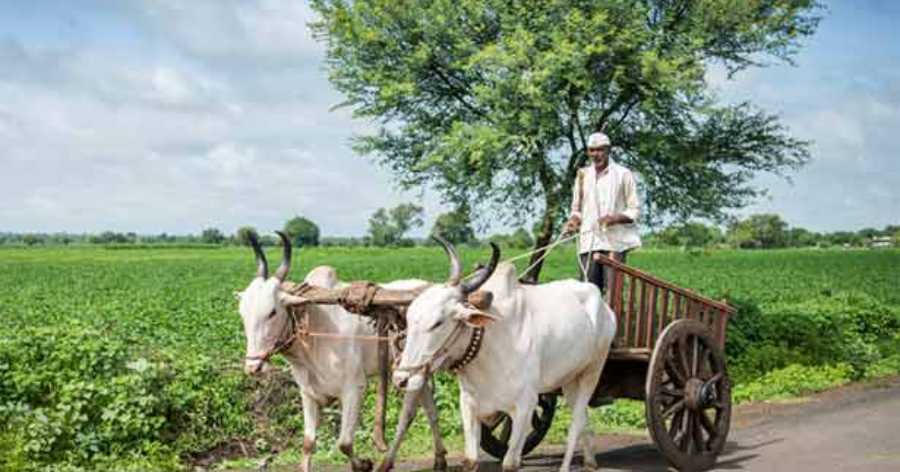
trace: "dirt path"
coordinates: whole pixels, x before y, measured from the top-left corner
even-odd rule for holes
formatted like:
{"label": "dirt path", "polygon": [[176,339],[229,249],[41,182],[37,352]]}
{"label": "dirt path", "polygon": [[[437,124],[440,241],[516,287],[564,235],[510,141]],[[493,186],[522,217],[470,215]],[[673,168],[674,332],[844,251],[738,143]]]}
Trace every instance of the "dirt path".
{"label": "dirt path", "polygon": [[[726,449],[715,470],[728,471],[737,470],[773,472],[880,471],[900,471],[900,376],[864,385],[855,385],[823,393],[798,402],[773,404],[769,403],[750,404],[737,409]],[[603,471],[666,471],[668,466],[647,437],[604,435],[597,439],[598,460]],[[549,446],[526,458],[523,471],[555,471],[559,466],[562,446]],[[398,471],[429,471],[428,462],[403,464]],[[485,459],[479,470],[486,472],[501,471],[498,463]],[[460,457],[450,457],[450,465],[459,465]],[[460,467],[451,467],[451,471],[459,471]]]}

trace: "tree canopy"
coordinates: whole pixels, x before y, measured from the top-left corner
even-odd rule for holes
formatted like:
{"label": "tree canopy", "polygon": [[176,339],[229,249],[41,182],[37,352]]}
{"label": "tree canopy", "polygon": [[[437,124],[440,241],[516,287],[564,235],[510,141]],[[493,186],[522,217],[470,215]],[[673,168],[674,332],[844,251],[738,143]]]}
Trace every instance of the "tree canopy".
{"label": "tree canopy", "polygon": [[355,115],[381,124],[375,133],[358,137],[355,148],[391,169],[403,187],[427,185],[438,189],[446,201],[470,205],[476,218],[522,223],[539,212],[542,230],[535,244],[545,244],[561,221],[577,168],[585,164],[585,139],[589,133],[605,126],[614,146],[614,158],[640,173],[647,216],[722,220],[730,209],[742,207],[763,191],[750,185],[755,172],[785,174],[808,160],[807,143],[791,137],[778,118],[748,103],[722,104],[708,86],[707,73],[713,64],[732,74],[749,67],[790,60],[804,38],[816,31],[820,6],[816,0],[765,0],[749,2],[726,2],[707,0],[550,0],[539,2],[499,0],[441,0],[396,2],[392,0],[312,0],[320,19],[311,26],[325,40],[331,81],[344,94]]}
{"label": "tree canopy", "polygon": [[438,235],[450,242],[456,244],[468,243],[476,240],[469,213],[469,210],[465,205],[453,211],[439,215],[434,224],[431,231],[431,235]]}
{"label": "tree canopy", "polygon": [[284,226],[284,231],[290,238],[294,246],[318,246],[319,242],[320,232],[319,227],[313,222],[307,218],[300,216],[297,216],[287,221]]}
{"label": "tree canopy", "polygon": [[743,220],[734,222],[729,226],[727,238],[734,246],[742,248],[774,248],[785,247],[788,241],[787,224],[778,214],[754,214]]}
{"label": "tree canopy", "polygon": [[236,232],[234,238],[238,244],[246,246],[250,246],[251,237],[255,236],[258,241],[259,237],[258,231],[252,226],[241,226]]}
{"label": "tree canopy", "polygon": [[405,203],[390,209],[380,208],[369,218],[369,234],[372,244],[376,246],[409,245],[404,239],[405,234],[411,229],[422,226],[424,209],[417,205],[410,203]]}

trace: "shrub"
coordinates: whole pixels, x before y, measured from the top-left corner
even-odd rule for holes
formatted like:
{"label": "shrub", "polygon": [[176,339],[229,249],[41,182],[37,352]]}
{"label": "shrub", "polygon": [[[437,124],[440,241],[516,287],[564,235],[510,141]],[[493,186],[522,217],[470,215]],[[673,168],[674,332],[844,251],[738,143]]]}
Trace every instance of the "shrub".
{"label": "shrub", "polygon": [[28,464],[23,470],[57,468],[76,470],[112,469],[117,470],[179,470],[181,456],[211,448],[225,436],[247,433],[251,430],[241,375],[222,375],[210,360],[202,356],[181,355],[177,358],[163,353],[142,357],[130,352],[126,341],[106,338],[103,332],[77,326],[60,326],[52,328],[34,328],[0,339],[0,375],[2,390],[0,401],[0,441],[4,443],[0,461],[6,471],[13,464]]}
{"label": "shrub", "polygon": [[738,385],[732,390],[733,402],[737,403],[792,396],[820,391],[844,384],[850,381],[852,370],[848,364],[838,364],[830,366],[806,366],[793,364],[784,368],[775,370],[767,373],[755,381]]}

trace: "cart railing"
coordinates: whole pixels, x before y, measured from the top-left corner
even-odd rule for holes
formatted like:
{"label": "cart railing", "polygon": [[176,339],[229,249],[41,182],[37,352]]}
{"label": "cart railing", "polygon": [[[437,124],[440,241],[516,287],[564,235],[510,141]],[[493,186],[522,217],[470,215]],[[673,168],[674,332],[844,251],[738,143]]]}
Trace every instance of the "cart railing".
{"label": "cart railing", "polygon": [[652,351],[659,336],[668,324],[677,319],[695,319],[709,326],[719,347],[724,349],[727,319],[737,311],[726,303],[713,300],[655,277],[645,272],[602,255],[598,255],[598,261],[612,269],[613,275],[607,282],[607,301],[618,317],[618,330],[612,352],[620,357],[646,357]]}

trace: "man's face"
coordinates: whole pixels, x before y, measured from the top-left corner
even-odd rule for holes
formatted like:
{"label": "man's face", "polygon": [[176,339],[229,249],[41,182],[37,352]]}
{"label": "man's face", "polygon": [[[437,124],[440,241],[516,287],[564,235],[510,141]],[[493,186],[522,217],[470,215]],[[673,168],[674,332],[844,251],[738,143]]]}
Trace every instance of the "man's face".
{"label": "man's face", "polygon": [[598,147],[589,147],[586,152],[594,164],[602,166],[607,164],[609,156],[610,146],[602,146]]}

